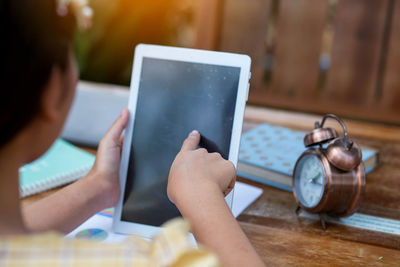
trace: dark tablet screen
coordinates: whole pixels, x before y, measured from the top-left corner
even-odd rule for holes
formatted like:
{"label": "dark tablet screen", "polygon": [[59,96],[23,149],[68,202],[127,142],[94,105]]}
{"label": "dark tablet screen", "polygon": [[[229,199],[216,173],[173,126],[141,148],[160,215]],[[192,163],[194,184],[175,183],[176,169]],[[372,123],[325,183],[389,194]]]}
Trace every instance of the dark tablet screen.
{"label": "dark tablet screen", "polygon": [[144,58],[142,64],[134,124],[130,155],[121,216],[122,221],[126,221],[150,225],[159,226],[168,220],[181,215],[175,206],[169,201],[166,191],[169,171],[172,163],[184,140],[190,132],[195,129],[199,131],[202,136],[200,145],[210,152],[219,152],[224,158],[228,159],[231,136],[240,72],[240,68],[206,64],[148,58]]}

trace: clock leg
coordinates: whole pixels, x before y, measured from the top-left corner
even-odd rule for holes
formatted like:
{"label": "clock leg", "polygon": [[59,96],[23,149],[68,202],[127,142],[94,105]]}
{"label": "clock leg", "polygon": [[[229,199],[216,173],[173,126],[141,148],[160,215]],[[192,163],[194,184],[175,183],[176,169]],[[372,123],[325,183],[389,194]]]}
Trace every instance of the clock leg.
{"label": "clock leg", "polygon": [[319,214],[321,224],[324,231],[327,229],[326,224],[326,215],[324,214]]}
{"label": "clock leg", "polygon": [[299,214],[301,210],[301,207],[299,206],[298,205],[295,211],[296,215],[300,215]]}

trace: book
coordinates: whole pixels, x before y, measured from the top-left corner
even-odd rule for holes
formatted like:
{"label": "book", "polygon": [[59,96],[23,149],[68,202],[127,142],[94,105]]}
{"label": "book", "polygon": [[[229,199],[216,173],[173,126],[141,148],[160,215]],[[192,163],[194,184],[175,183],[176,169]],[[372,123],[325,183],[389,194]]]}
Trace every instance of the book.
{"label": "book", "polygon": [[95,161],[95,156],[89,153],[84,151],[62,139],[57,139],[47,152],[41,157],[33,162],[22,166],[19,170],[20,196],[24,197],[47,190],[78,180],[88,173]]}
{"label": "book", "polygon": [[[243,134],[241,140],[237,170],[237,175],[241,177],[279,188],[288,191],[292,191],[292,175],[295,164],[299,156],[307,149],[304,145],[303,140],[306,132],[296,131],[285,127],[270,125],[265,122]],[[362,158],[366,173],[370,172],[378,165],[378,152],[373,149],[362,146]]]}

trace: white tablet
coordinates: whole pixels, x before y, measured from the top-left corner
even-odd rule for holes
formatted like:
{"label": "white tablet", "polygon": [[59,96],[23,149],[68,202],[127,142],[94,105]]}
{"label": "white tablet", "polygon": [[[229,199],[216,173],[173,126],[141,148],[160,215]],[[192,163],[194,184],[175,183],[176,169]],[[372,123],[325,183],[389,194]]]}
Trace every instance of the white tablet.
{"label": "white tablet", "polygon": [[[125,133],[120,169],[121,197],[115,209],[113,228],[116,232],[136,234],[146,237],[150,237],[157,233],[160,225],[167,221],[180,215],[178,209],[169,201],[166,191],[170,167],[184,140],[192,130],[197,129],[202,135],[200,145],[210,152],[218,152],[225,158],[237,165],[238,154],[245,106],[248,96],[251,59],[245,55],[190,49],[141,44],[136,47],[133,66],[129,104],[130,118]],[[233,192],[226,197],[228,205],[232,204]]]}

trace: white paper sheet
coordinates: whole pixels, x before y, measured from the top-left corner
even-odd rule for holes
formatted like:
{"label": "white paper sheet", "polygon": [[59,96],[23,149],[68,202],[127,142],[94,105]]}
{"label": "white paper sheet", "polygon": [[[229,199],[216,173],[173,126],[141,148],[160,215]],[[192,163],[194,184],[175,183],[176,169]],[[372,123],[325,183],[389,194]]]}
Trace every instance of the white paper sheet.
{"label": "white paper sheet", "polygon": [[232,212],[235,217],[237,217],[252,203],[262,194],[263,190],[260,188],[243,183],[239,182],[237,182],[236,181],[233,201]]}
{"label": "white paper sheet", "polygon": [[[98,213],[90,218],[66,236],[68,238],[73,238],[82,231],[89,229],[100,229],[107,233],[107,238],[102,241],[108,243],[117,243],[121,242],[128,237],[127,235],[119,234],[113,232],[112,227],[112,216],[108,214],[102,213]],[[234,194],[234,198],[232,210],[233,215],[236,217],[241,213],[253,202],[262,194],[263,190],[260,188],[239,182],[236,182]]]}

